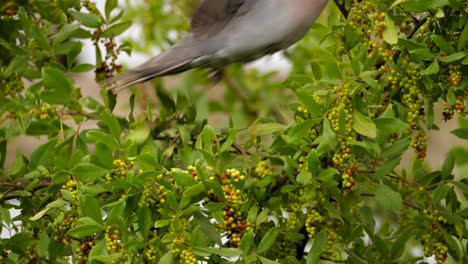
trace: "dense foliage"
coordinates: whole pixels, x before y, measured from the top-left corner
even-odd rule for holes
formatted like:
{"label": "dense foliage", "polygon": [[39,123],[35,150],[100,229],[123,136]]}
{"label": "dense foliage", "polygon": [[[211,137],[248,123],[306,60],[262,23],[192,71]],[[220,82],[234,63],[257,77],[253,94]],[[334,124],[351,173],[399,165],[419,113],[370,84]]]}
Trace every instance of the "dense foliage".
{"label": "dense foliage", "polygon": [[[98,82],[121,71],[117,58],[121,52],[130,52],[130,46],[139,51],[148,51],[150,47],[166,48],[188,29],[188,19],[195,2],[179,0],[129,2],[125,12],[117,7],[117,0],[106,0],[102,12],[89,0],[3,0],[0,5],[0,217],[2,234],[10,234],[0,239],[0,263],[198,263],[348,263],[415,263],[429,256],[439,263],[468,263],[467,241],[468,151],[457,146],[447,153],[442,168],[433,168],[426,160],[427,132],[445,124],[434,123],[438,114],[446,120],[458,118],[460,127],[452,132],[452,136],[467,140],[468,62],[468,2],[461,0],[395,0],[332,1],[311,31],[297,46],[286,53],[292,64],[292,72],[285,82],[278,82],[270,75],[234,65],[228,68],[221,84],[214,86],[205,71],[196,70],[174,77],[178,82],[170,84],[159,78],[129,98],[129,109],[122,115],[113,114],[117,95],[102,89],[101,98],[83,97],[80,85],[69,74],[95,70]],[[7,146],[19,135],[46,139],[29,157],[17,152],[15,162],[6,169]],[[140,24],[145,41],[120,44],[114,39],[130,27],[129,20]],[[86,39],[91,40],[96,50],[96,65],[84,64],[77,60]],[[401,168],[402,156],[409,148],[414,150],[414,159],[409,169]],[[441,102],[445,105],[442,113],[434,111],[434,105]],[[14,210],[21,210],[19,215],[12,217]],[[83,128],[92,123],[93,129]]]}

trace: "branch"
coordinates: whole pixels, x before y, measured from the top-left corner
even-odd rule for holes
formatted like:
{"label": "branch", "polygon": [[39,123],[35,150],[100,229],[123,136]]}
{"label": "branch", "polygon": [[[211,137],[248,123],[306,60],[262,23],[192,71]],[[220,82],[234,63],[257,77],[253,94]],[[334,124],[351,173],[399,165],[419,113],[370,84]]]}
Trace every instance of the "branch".
{"label": "branch", "polygon": [[[17,185],[13,185],[17,188],[15,190],[11,191],[7,194],[2,196],[0,196],[0,202],[2,202],[8,200],[17,199],[23,196],[15,194],[15,191],[20,190],[25,190],[25,187]],[[48,180],[45,180],[30,190],[28,191],[32,193],[33,193],[49,186],[50,184],[50,179],[46,179]],[[6,185],[4,182],[3,185]]]}
{"label": "branch", "polygon": [[276,184],[272,189],[272,193],[274,193],[278,190],[288,181],[289,177],[286,173],[285,175],[280,178]]}
{"label": "branch", "polygon": [[339,0],[334,0],[335,5],[338,7],[342,14],[345,18],[346,19],[348,18],[349,14],[349,10],[346,9],[345,5],[345,1],[343,1],[340,5]]}
{"label": "branch", "polygon": [[345,2],[344,0],[343,3],[340,4],[338,1],[340,0],[334,0],[335,4],[338,8],[339,10],[340,8],[341,13],[344,17],[345,18],[347,19],[349,15],[349,11],[350,10],[346,9]]}
{"label": "branch", "polygon": [[[423,210],[422,209],[420,205],[406,200],[403,200],[403,204],[406,206],[410,207],[419,211]],[[368,193],[362,192],[364,193],[360,193],[361,196],[368,197],[375,197],[375,194],[369,193]]]}

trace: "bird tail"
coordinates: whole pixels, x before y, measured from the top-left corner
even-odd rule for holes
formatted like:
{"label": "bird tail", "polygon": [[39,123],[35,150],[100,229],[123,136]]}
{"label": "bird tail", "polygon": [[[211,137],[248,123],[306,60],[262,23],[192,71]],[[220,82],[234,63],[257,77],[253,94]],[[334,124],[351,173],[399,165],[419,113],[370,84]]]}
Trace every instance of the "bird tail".
{"label": "bird tail", "polygon": [[120,91],[131,85],[139,84],[154,78],[161,76],[178,73],[191,69],[194,66],[190,64],[195,58],[194,56],[190,56],[186,49],[179,50],[176,46],[139,66],[133,69],[131,69],[119,75],[109,78],[102,82],[102,85],[113,91]]}

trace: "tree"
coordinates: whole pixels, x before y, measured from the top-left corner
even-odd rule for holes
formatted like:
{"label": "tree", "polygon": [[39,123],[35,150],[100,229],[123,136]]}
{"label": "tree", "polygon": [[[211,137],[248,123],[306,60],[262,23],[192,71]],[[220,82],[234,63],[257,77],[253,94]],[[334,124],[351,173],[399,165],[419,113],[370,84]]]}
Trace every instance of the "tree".
{"label": "tree", "polygon": [[[468,98],[468,7],[467,1],[447,0],[427,1],[375,0],[330,2],[325,14],[302,41],[287,54],[293,65],[292,74],[283,82],[273,81],[270,75],[232,66],[227,69],[218,99],[208,97],[213,86],[205,72],[196,70],[176,77],[180,82],[170,85],[158,78],[150,86],[157,96],[156,102],[147,102],[139,89],[129,100],[129,110],[123,117],[113,113],[117,95],[102,89],[100,98],[82,97],[79,85],[68,74],[95,70],[98,81],[122,71],[116,60],[121,52],[131,52],[129,43],[117,44],[115,38],[131,26],[130,20],[143,21],[145,44],[132,43],[135,49],[143,51],[150,46],[166,47],[174,40],[166,37],[170,30],[184,32],[189,24],[180,18],[190,10],[190,1],[150,1],[121,10],[115,0],[107,0],[101,13],[91,1],[66,0],[40,1],[5,0],[0,6],[0,163],[5,169],[8,143],[18,135],[47,137],[47,142],[37,147],[29,157],[19,153],[10,170],[0,169],[0,228],[12,235],[0,239],[0,263],[102,263],[321,263],[414,263],[432,255],[438,263],[467,263],[467,208],[466,149],[456,146],[447,154],[442,168],[433,170],[426,160],[427,132],[445,124],[435,124],[435,116],[442,114],[445,119],[459,118],[459,128],[452,132],[455,138],[468,139],[465,103]],[[96,48],[96,65],[81,64],[76,60],[85,39],[92,40]],[[411,168],[401,169],[402,154],[411,148],[415,151]],[[226,114],[226,125],[207,121],[220,112]],[[147,103],[143,116],[135,114],[135,107]],[[437,101],[446,103],[442,113],[433,110]],[[95,121],[93,129],[83,129],[82,124]],[[21,210],[21,214],[11,219],[11,209]],[[411,251],[415,248],[424,249],[419,256]],[[459,173],[453,171],[458,163]]]}

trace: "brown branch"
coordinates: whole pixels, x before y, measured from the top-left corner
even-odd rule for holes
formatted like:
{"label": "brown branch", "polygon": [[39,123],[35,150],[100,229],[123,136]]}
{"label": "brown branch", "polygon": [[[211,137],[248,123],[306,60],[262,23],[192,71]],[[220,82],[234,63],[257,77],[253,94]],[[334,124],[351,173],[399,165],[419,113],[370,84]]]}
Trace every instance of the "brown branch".
{"label": "brown branch", "polygon": [[[16,191],[21,190],[26,190],[26,188],[22,186],[16,185],[15,186],[17,189],[11,191],[7,194],[2,196],[0,196],[0,202],[2,202],[8,200],[16,199],[21,197],[23,196],[17,195],[15,193]],[[42,182],[34,187],[30,190],[27,190],[32,193],[33,193],[49,186],[50,184],[50,179],[47,179]]]}
{"label": "brown branch", "polygon": [[342,2],[340,5],[339,0],[334,0],[335,5],[337,6],[344,17],[346,19],[348,18],[349,14],[349,10],[346,9],[345,5],[345,1],[343,0],[343,4]]}
{"label": "brown branch", "polygon": [[236,153],[241,154],[244,156],[248,156],[252,155],[249,151],[245,151],[242,147],[237,144],[233,143],[235,144],[232,144],[232,148],[234,149]]}
{"label": "brown branch", "polygon": [[290,177],[286,174],[284,175],[280,178],[276,184],[272,189],[272,193],[274,193],[278,190],[286,183],[289,178]]}

